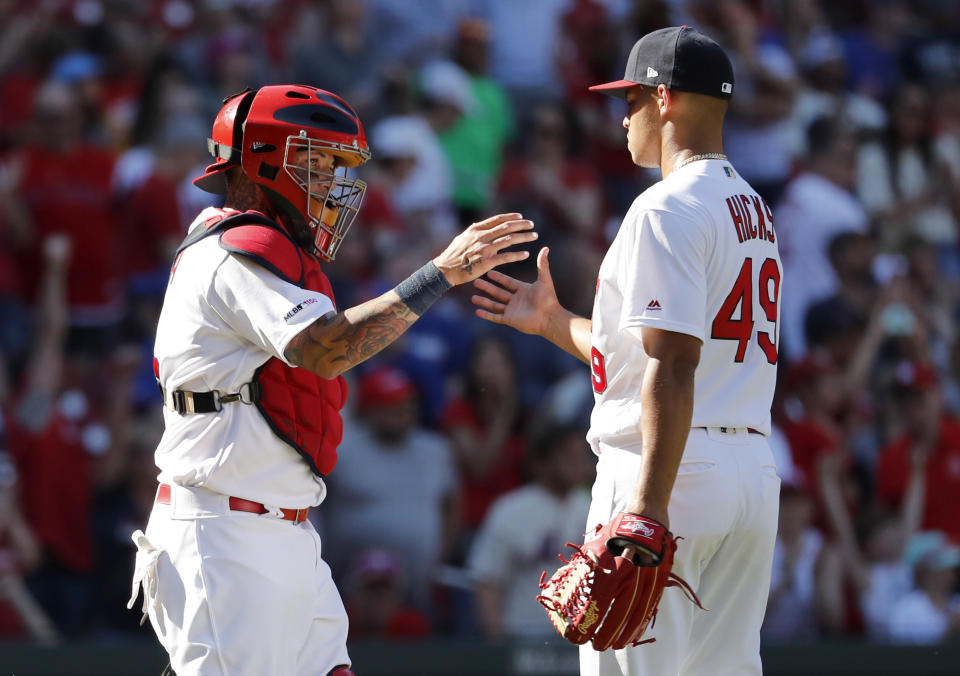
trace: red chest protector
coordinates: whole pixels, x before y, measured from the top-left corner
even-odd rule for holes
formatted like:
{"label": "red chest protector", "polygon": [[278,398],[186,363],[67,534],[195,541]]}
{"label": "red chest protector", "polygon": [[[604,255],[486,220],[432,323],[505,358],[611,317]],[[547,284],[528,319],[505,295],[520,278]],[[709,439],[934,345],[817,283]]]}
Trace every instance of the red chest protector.
{"label": "red chest protector", "polygon": [[[345,403],[347,395],[347,383],[341,375],[332,380],[324,379],[304,368],[292,368],[278,358],[271,357],[255,371],[252,382],[260,384],[261,394],[255,404],[274,433],[300,454],[316,475],[323,476],[332,472],[337,460],[336,450],[342,438],[343,423],[339,412]],[[228,216],[222,215],[209,220],[206,228],[188,237],[178,250],[178,254],[189,246],[206,237],[219,233],[219,246],[232,253],[244,257],[266,268],[288,282],[305,289],[322,293],[333,300],[332,288],[317,259],[304,253],[281,226],[259,213],[250,211]]]}

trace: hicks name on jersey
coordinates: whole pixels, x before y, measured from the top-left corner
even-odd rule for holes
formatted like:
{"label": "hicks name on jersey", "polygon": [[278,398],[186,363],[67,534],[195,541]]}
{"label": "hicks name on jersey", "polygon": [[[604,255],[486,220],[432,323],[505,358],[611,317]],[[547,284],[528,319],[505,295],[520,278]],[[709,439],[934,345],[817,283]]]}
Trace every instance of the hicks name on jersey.
{"label": "hicks name on jersey", "polygon": [[[776,241],[773,226],[773,214],[766,201],[757,195],[740,195],[727,196],[726,201],[738,239],[740,243],[756,239],[766,240],[772,244]],[[756,223],[752,216],[756,213]]]}

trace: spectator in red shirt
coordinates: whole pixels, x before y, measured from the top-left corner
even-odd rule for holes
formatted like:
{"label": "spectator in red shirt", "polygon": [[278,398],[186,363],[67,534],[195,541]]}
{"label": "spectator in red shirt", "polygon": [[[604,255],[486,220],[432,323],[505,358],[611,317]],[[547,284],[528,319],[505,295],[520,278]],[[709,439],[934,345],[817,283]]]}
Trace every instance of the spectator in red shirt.
{"label": "spectator in red shirt", "polygon": [[916,451],[927,455],[925,492],[926,496],[922,520],[922,530],[943,530],[955,543],[960,543],[960,436],[960,423],[944,413],[937,374],[929,364],[905,362],[896,367],[891,393],[903,414],[904,432],[881,451],[877,469],[877,496],[883,502],[896,507],[901,501],[906,491],[912,452]]}
{"label": "spectator in red shirt", "polygon": [[[553,230],[587,243],[597,243],[602,240],[603,200],[599,178],[584,160],[572,157],[570,151],[574,140],[583,136],[570,126],[571,117],[562,109],[554,105],[544,104],[533,110],[527,136],[528,147],[525,156],[511,159],[504,168],[499,184],[499,197],[505,207],[520,211],[541,224],[541,240]],[[551,229],[545,231],[543,225]]]}
{"label": "spectator in red shirt", "polygon": [[359,554],[347,582],[345,605],[349,620],[349,640],[364,638],[393,639],[408,639],[426,637],[431,632],[429,621],[425,615],[413,607],[402,605],[402,573],[399,561],[391,552],[383,549],[369,549]]}
{"label": "spectator in red shirt", "polygon": [[68,238],[72,252],[67,273],[67,285],[72,348],[88,348],[95,353],[112,347],[111,330],[115,328],[123,314],[122,291],[115,247],[118,241],[116,223],[110,211],[111,186],[114,158],[110,152],[84,141],[82,134],[82,114],[75,90],[62,84],[47,82],[37,94],[33,134],[24,151],[24,162],[18,185],[33,232],[33,250],[21,258],[21,273],[27,281],[26,297],[29,301],[35,297],[41,268],[40,244],[50,235],[63,234]]}
{"label": "spectator in red shirt", "polygon": [[17,471],[5,449],[3,417],[0,413],[0,639],[23,638],[29,637],[47,643],[56,642],[58,636],[53,624],[27,589],[24,583],[23,575],[39,563],[40,549],[36,538],[26,522],[19,505]]}
{"label": "spectator in red shirt", "polygon": [[814,526],[821,531],[838,555],[820,564],[829,566],[829,573],[821,569],[821,587],[834,590],[827,596],[831,607],[821,606],[819,613],[823,630],[831,633],[859,631],[861,621],[857,614],[855,575],[859,554],[853,523],[859,494],[852,472],[853,464],[844,427],[838,422],[840,412],[847,403],[843,394],[843,375],[824,357],[810,356],[790,367],[786,382],[797,398],[786,406],[790,419],[784,427],[801,487],[814,499],[815,513]]}
{"label": "spectator in red shirt", "polygon": [[[151,149],[139,148],[133,151],[138,157],[130,158],[126,166],[118,165],[114,181],[114,212],[122,239],[122,270],[132,291],[162,297],[175,251],[186,235],[186,223],[182,222],[177,188],[201,160],[196,139],[207,135],[204,127],[192,116],[180,115],[167,120]],[[140,171],[134,166],[142,163],[148,167],[146,171]]]}
{"label": "spectator in red shirt", "polygon": [[442,417],[441,426],[451,439],[462,475],[463,524],[468,533],[478,529],[492,500],[521,484],[526,442],[518,428],[521,418],[521,409],[514,361],[506,344],[492,336],[478,340],[470,360],[464,396],[454,400]]}
{"label": "spectator in red shirt", "polygon": [[[40,321],[22,383],[9,408],[7,440],[18,473],[21,492],[20,501],[26,523],[37,538],[41,554],[26,583],[40,604],[65,634],[77,635],[89,629],[90,608],[94,590],[90,580],[95,564],[91,524],[94,494],[97,487],[116,481],[123,463],[120,428],[129,417],[128,399],[132,360],[122,372],[68,360],[63,348],[66,329],[66,274],[71,254],[68,240],[64,235],[50,236],[42,246],[45,260],[38,313]],[[111,385],[106,397],[91,394],[102,394],[105,381]]]}
{"label": "spectator in red shirt", "polygon": [[[17,256],[29,246],[31,230],[22,201],[15,191],[21,168],[21,161],[14,155],[9,157],[0,157],[0,316],[4,317],[0,325],[0,352],[7,362],[8,368],[13,369],[24,361],[29,348],[30,307],[24,301]],[[13,371],[10,375],[16,378],[18,374]]]}
{"label": "spectator in red shirt", "polygon": [[49,68],[52,57],[50,47],[57,37],[53,16],[60,8],[60,2],[5,2],[0,4],[0,147],[17,143],[30,117],[35,93],[42,81],[42,74]]}
{"label": "spectator in red shirt", "polygon": [[790,365],[786,379],[787,389],[794,397],[786,403],[787,420],[783,428],[790,444],[792,457],[800,486],[807,494],[819,497],[821,493],[821,465],[825,459],[838,453],[842,448],[842,433],[835,416],[841,403],[838,399],[840,376],[824,355],[812,355]]}
{"label": "spectator in red shirt", "polygon": [[579,105],[597,99],[589,95],[588,87],[593,83],[608,80],[611,73],[620,68],[619,42],[616,23],[606,6],[596,0],[573,0],[561,18],[562,46],[559,56],[561,76],[566,100]]}

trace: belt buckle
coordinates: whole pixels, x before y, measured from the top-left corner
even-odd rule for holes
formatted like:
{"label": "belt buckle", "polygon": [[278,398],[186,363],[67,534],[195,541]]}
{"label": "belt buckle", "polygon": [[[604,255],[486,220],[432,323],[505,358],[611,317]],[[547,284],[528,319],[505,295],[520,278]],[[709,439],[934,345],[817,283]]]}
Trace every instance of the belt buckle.
{"label": "belt buckle", "polygon": [[[170,393],[170,405],[173,410],[179,414],[183,415],[187,411],[185,393],[181,390],[176,390]],[[191,404],[192,406],[192,399]]]}
{"label": "belt buckle", "polygon": [[250,405],[257,403],[260,401],[262,394],[262,385],[258,382],[248,382],[241,385],[238,390],[239,399],[242,403]]}
{"label": "belt buckle", "polygon": [[195,408],[193,392],[178,389],[171,393],[171,400],[173,410],[182,415],[195,413]]}
{"label": "belt buckle", "polygon": [[[173,410],[182,415],[196,413],[196,393],[189,391],[177,389],[171,393],[171,402]],[[222,410],[221,392],[217,390],[213,390],[209,393],[212,399],[214,411],[218,412]]]}

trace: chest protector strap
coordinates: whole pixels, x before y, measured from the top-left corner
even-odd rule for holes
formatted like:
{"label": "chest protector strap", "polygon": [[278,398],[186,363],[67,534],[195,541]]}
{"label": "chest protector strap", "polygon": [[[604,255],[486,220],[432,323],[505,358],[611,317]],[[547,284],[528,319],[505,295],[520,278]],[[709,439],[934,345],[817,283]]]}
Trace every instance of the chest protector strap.
{"label": "chest protector strap", "polygon": [[[271,357],[256,370],[251,381],[242,387],[258,394],[248,398],[178,390],[170,394],[176,411],[181,414],[220,411],[220,404],[236,402],[255,405],[275,435],[298,452],[314,473],[322,477],[332,471],[337,461],[336,449],[342,438],[342,420],[339,412],[347,398],[347,386],[344,377],[326,380],[306,369],[291,367],[277,357]],[[322,293],[333,300],[332,288],[317,259],[304,253],[284,229],[272,220],[257,212],[241,212],[230,216],[222,215],[208,220],[205,228],[199,228],[190,234],[178,249],[175,267],[183,250],[208,236],[219,235],[219,246],[235,255],[241,256],[266,268],[287,282],[308,290]],[[177,406],[178,401],[188,399],[192,401],[216,400],[216,405],[196,407]]]}

